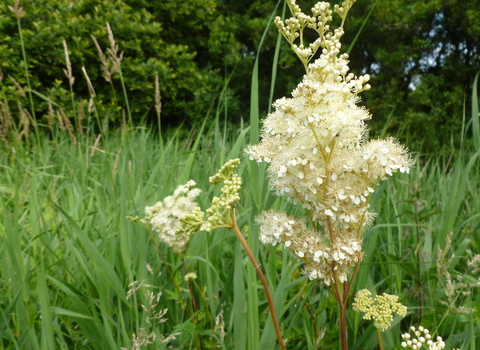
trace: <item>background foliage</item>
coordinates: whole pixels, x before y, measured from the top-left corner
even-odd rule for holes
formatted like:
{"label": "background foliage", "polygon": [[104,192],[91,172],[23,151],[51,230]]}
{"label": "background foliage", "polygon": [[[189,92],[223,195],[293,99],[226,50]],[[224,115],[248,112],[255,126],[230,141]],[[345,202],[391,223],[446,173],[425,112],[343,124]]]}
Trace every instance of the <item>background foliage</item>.
{"label": "background foliage", "polygon": [[[97,108],[112,121],[121,122],[121,110],[126,108],[121,92],[118,74],[114,74],[113,84],[105,84],[98,54],[90,36],[95,35],[104,51],[108,45],[105,22],[109,21],[123,57],[122,68],[134,120],[157,121],[153,108],[155,75],[159,76],[163,105],[163,125],[197,125],[211,111],[223,106],[228,107],[231,122],[237,124],[249,118],[246,106],[250,98],[250,76],[260,40],[269,17],[276,7],[277,1],[249,0],[240,2],[220,0],[155,1],[40,0],[21,2],[27,16],[21,19],[32,89],[62,104],[69,104],[67,78],[60,73],[65,66],[62,38],[68,45],[75,83],[75,95],[88,101],[89,93],[81,67],[85,67],[96,89]],[[356,34],[361,32],[351,51],[351,68],[356,74],[371,73],[373,89],[362,97],[373,115],[372,128],[375,135],[384,132],[398,133],[402,138],[412,138],[412,147],[431,152],[450,145],[461,128],[463,99],[480,67],[480,17],[477,0],[384,1],[358,0],[349,16],[344,47],[348,49]],[[0,5],[0,63],[3,74],[1,88],[14,106],[21,97],[10,76],[25,89],[26,80],[16,19],[8,9],[8,2]],[[259,64],[260,112],[264,115],[269,108],[267,101],[277,34],[275,26],[271,23],[262,45]],[[287,96],[304,73],[286,45],[283,41],[275,87],[274,97]],[[45,101],[35,95],[38,116],[46,115],[47,107]],[[310,8],[316,0],[299,1],[302,8]],[[426,136],[424,141],[415,141],[417,133]],[[277,6],[276,14],[281,16],[282,6]],[[229,102],[217,104],[224,99]]]}

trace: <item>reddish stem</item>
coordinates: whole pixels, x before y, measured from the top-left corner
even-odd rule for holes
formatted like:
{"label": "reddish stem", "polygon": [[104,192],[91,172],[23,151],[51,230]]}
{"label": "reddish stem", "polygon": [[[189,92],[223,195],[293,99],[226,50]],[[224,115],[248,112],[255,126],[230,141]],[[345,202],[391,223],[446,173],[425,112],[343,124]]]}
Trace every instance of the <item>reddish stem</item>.
{"label": "reddish stem", "polygon": [[279,344],[282,350],[287,350],[284,342],[282,336],[275,310],[272,297],[266,280],[262,271],[256,259],[243,236],[236,223],[235,209],[233,209],[233,223],[231,228],[235,233],[237,237],[240,241],[243,247],[250,259],[261,281],[265,291],[267,298],[274,326]]}

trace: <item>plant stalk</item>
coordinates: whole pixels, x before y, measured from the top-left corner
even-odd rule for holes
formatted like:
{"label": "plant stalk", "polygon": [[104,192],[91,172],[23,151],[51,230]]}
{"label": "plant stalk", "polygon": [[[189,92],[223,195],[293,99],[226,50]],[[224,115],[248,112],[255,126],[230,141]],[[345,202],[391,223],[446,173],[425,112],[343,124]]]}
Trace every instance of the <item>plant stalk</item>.
{"label": "plant stalk", "polygon": [[382,338],[381,333],[379,329],[377,329],[377,333],[379,348],[379,350],[384,350]]}
{"label": "plant stalk", "polygon": [[348,290],[348,286],[346,282],[344,283],[343,288],[341,283],[337,277],[335,269],[333,272],[333,276],[335,284],[334,294],[333,295],[337,301],[339,306],[340,320],[340,327],[341,349],[344,350],[348,350],[347,331],[346,313],[347,309]]}
{"label": "plant stalk", "polygon": [[176,289],[179,293],[180,297],[180,303],[183,308],[187,313],[188,316],[190,316],[186,303],[183,298],[182,293],[182,291],[175,278],[175,277],[170,269],[164,256],[159,246],[158,245],[154,235],[151,229],[149,228],[148,228],[152,241],[154,244],[159,255],[162,260],[165,267]]}
{"label": "plant stalk", "polygon": [[[196,326],[200,325],[199,324],[198,315],[197,310],[198,312],[198,308],[195,300],[192,282],[189,278],[188,280],[189,287],[189,291],[191,296],[191,300],[192,310],[195,315],[194,316]],[[200,345],[200,349],[202,350],[204,349],[203,342],[203,338],[201,333],[198,333],[198,337]],[[182,258],[181,263],[182,261],[183,268],[186,275],[188,274],[188,270],[185,263],[184,259]]]}
{"label": "plant stalk", "polygon": [[32,93],[32,88],[29,76],[27,56],[26,53],[21,24],[21,15],[17,13],[17,25],[19,33],[19,37],[21,45],[23,61],[25,70],[25,76],[27,84],[28,89],[28,93],[32,118],[34,122],[35,134],[40,153],[42,152],[42,147],[40,147],[40,139],[37,121],[35,111],[34,103]]}
{"label": "plant stalk", "polygon": [[348,350],[347,332],[346,313],[346,302],[342,301],[339,305],[340,311],[340,326],[341,338],[342,350]]}
{"label": "plant stalk", "polygon": [[250,259],[261,281],[266,294],[274,326],[279,344],[282,350],[287,350],[284,342],[282,336],[275,310],[273,300],[267,282],[263,273],[256,259],[246,241],[238,227],[236,221],[235,209],[233,209],[233,224],[231,228],[235,233],[237,237],[240,241],[243,247]]}

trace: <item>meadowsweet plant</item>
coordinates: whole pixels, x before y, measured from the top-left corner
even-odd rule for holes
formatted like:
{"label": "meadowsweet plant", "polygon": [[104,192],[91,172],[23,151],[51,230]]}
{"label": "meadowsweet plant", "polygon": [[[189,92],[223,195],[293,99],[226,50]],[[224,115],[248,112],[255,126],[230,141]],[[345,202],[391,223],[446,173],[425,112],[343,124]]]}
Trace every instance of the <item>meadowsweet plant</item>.
{"label": "meadowsweet plant", "polygon": [[[190,236],[187,232],[180,230],[182,223],[182,219],[190,214],[194,209],[198,209],[196,199],[202,190],[194,187],[196,185],[195,181],[191,180],[185,184],[178,187],[171,196],[168,197],[152,206],[147,206],[145,209],[146,216],[142,219],[135,217],[126,217],[132,221],[138,222],[149,228],[152,239],[172,281],[179,295],[179,302],[189,315],[189,313],[182,295],[182,290],[174,275],[170,269],[163,254],[156,243],[156,239],[153,233],[157,234],[159,239],[172,249],[174,253],[180,257],[184,272],[184,280],[189,284],[189,288],[192,314],[194,314],[194,321],[197,325],[199,321],[197,313],[198,309],[194,293],[192,281],[197,278],[196,273],[188,271],[184,258]],[[198,334],[200,346],[203,344],[202,335]]]}
{"label": "meadowsweet plant", "polygon": [[[237,224],[236,217],[236,204],[240,199],[239,191],[242,183],[240,176],[234,173],[240,162],[238,158],[229,161],[221,167],[217,173],[209,178],[209,182],[213,185],[223,183],[221,190],[221,195],[213,198],[211,206],[204,212],[196,204],[195,200],[201,190],[192,188],[196,183],[192,180],[176,189],[173,195],[168,197],[151,207],[146,208],[147,216],[139,222],[151,225],[163,241],[178,253],[184,253],[189,237],[198,231],[209,232],[216,228],[227,228],[232,230],[240,241],[257,272],[262,282],[268,301],[278,341],[282,349],[286,349],[281,333],[273,304],[273,300],[265,278],[255,257],[250,249]],[[198,277],[194,272],[185,274],[184,280],[190,283]]]}
{"label": "meadowsweet plant", "polygon": [[[277,195],[282,195],[303,206],[309,218],[298,218],[271,211],[262,213],[257,220],[261,226],[261,240],[265,243],[282,246],[304,262],[304,272],[312,279],[320,279],[339,303],[340,309],[340,321],[342,349],[347,349],[346,323],[346,309],[348,296],[359,265],[363,258],[362,247],[362,234],[372,223],[375,216],[369,205],[369,200],[377,185],[397,171],[408,172],[412,161],[405,148],[392,138],[373,140],[367,140],[367,128],[364,122],[372,117],[365,108],[358,106],[360,92],[370,89],[368,74],[358,77],[349,72],[348,55],[340,53],[344,22],[354,0],[348,0],[331,8],[329,3],[320,2],[312,8],[313,16],[304,15],[294,0],[286,0],[293,17],[283,22],[279,17],[274,21],[306,68],[306,74],[293,92],[291,98],[281,98],[273,104],[275,109],[264,121],[260,144],[249,146],[246,151],[252,160],[269,163],[267,171],[270,184]],[[304,31],[308,27],[318,32],[318,38],[308,46],[304,40]],[[328,25],[335,11],[342,19],[340,27],[332,31]],[[315,53],[321,49],[320,58],[310,63]]]}
{"label": "meadowsweet plant", "polygon": [[213,229],[218,228],[227,228],[233,230],[243,247],[256,270],[265,291],[267,298],[278,341],[282,349],[286,349],[281,333],[273,303],[273,300],[266,280],[255,257],[250,249],[237,224],[236,215],[236,204],[240,199],[239,192],[242,182],[240,177],[234,172],[240,163],[240,159],[237,158],[229,161],[223,165],[217,173],[209,178],[209,182],[213,184],[223,183],[220,196],[212,198],[212,206],[203,213],[199,207],[192,208],[191,213],[181,218],[181,226],[177,229],[177,234],[191,235],[197,231],[202,231],[209,232]]}

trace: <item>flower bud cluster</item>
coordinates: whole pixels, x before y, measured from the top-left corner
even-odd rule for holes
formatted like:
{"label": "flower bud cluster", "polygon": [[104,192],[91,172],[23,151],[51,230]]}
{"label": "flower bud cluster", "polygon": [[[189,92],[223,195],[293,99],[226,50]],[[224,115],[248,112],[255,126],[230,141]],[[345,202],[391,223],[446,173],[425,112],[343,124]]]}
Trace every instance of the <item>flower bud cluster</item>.
{"label": "flower bud cluster", "polygon": [[256,219],[260,224],[261,239],[264,244],[281,245],[290,251],[300,260],[305,261],[304,272],[312,279],[320,279],[324,284],[329,285],[334,281],[334,274],[342,282],[346,281],[349,269],[362,260],[363,256],[361,249],[361,242],[353,235],[343,234],[338,240],[331,244],[323,234],[307,227],[303,220],[298,220],[283,213],[270,211],[271,212],[264,212]]}
{"label": "flower bud cluster", "polygon": [[382,332],[386,331],[391,325],[393,321],[393,312],[405,318],[407,311],[407,307],[400,303],[398,303],[398,296],[386,294],[374,296],[376,298],[371,298],[371,292],[366,289],[358,291],[355,297],[355,301],[352,305],[353,310],[357,312],[361,312],[365,313],[362,319],[369,320],[374,320],[374,326]]}
{"label": "flower bud cluster", "polygon": [[[328,2],[319,2],[311,9],[313,16],[309,16],[303,13],[295,0],[287,0],[287,3],[293,16],[292,18],[286,19],[284,24],[280,17],[276,17],[274,21],[278,28],[280,33],[284,36],[304,65],[306,69],[308,64],[320,47],[336,49],[331,51],[336,55],[341,47],[339,40],[343,32],[343,23],[350,8],[356,0],[348,0],[342,3],[342,6],[334,5],[334,11],[339,14],[342,19],[342,24],[338,31],[336,29],[334,37],[337,39],[332,41],[331,33],[328,32],[330,27],[327,23],[332,21],[332,11]],[[304,36],[303,32],[306,27],[314,30],[318,33],[318,38],[307,46],[304,42]],[[299,45],[294,43],[297,38],[301,38]]]}
{"label": "flower bud cluster", "polygon": [[229,161],[214,175],[209,178],[210,183],[215,184],[222,182],[225,183],[221,190],[222,194],[218,197],[213,197],[211,207],[206,210],[207,220],[204,220],[205,213],[198,207],[195,208],[181,219],[181,224],[177,232],[180,236],[181,234],[190,235],[200,230],[201,231],[209,232],[216,227],[228,227],[232,225],[232,211],[236,202],[240,200],[239,191],[241,187],[241,179],[234,171],[240,162],[238,158]]}
{"label": "flower bud cluster", "polygon": [[181,236],[184,235],[188,236],[192,235],[198,231],[203,231],[208,232],[212,229],[209,223],[204,221],[204,217],[205,213],[201,211],[200,207],[195,207],[186,215],[182,217],[180,221],[180,225],[177,230],[177,235]]}
{"label": "flower bud cluster", "polygon": [[[370,118],[370,114],[365,108],[357,106],[359,93],[370,88],[368,74],[358,77],[349,72],[348,55],[340,53],[340,39],[343,34],[343,21],[354,0],[348,0],[334,10],[342,16],[342,26],[332,32],[328,30],[332,12],[328,3],[320,2],[313,8],[314,17],[304,17],[294,0],[287,0],[295,19],[286,20],[287,26],[277,20],[277,24],[289,42],[294,40],[295,34],[308,23],[323,26],[319,33],[322,52],[319,58],[308,66],[306,74],[292,94],[292,98],[280,98],[273,105],[275,110],[264,120],[260,143],[249,147],[246,151],[252,160],[269,163],[267,171],[270,184],[277,195],[284,195],[305,208],[313,221],[317,221],[326,230],[330,231],[327,236],[331,247],[344,240],[343,236],[360,241],[362,231],[373,222],[374,215],[369,209],[369,200],[379,182],[396,172],[408,172],[412,161],[405,148],[392,138],[366,141],[368,130],[364,122]],[[329,269],[339,269],[334,263]],[[315,275],[312,269],[311,277]]]}
{"label": "flower bud cluster", "polygon": [[197,274],[194,272],[190,272],[188,273],[184,276],[184,280],[186,281],[193,280],[197,279]]}
{"label": "flower bud cluster", "polygon": [[349,10],[352,6],[356,0],[347,0],[342,3],[342,6],[339,6],[337,3],[334,7],[334,11],[338,14],[339,14],[343,21],[344,21]]}
{"label": "flower bud cluster", "polygon": [[181,220],[186,216],[195,208],[196,204],[195,199],[202,191],[194,187],[196,184],[192,179],[184,185],[179,186],[172,195],[167,197],[162,201],[157,202],[156,204],[145,208],[146,217],[140,222],[151,225],[153,231],[157,232],[160,239],[168,246],[172,248],[175,253],[180,254],[184,253],[189,238],[187,234],[176,234],[181,225]]}
{"label": "flower bud cluster", "polygon": [[240,159],[237,158],[229,161],[223,165],[217,173],[209,178],[210,183],[215,184],[222,182],[225,184],[221,190],[222,194],[219,199],[217,204],[223,209],[227,209],[232,207],[236,202],[240,200],[239,193],[241,186],[242,182],[240,177],[236,174],[234,172],[237,167],[240,163]]}
{"label": "flower bud cluster", "polygon": [[151,225],[154,231],[158,232],[160,239],[173,249],[176,254],[184,254],[189,236],[198,231],[203,231],[208,232],[217,227],[227,227],[232,225],[232,211],[236,202],[240,199],[239,195],[239,191],[241,187],[241,178],[234,171],[240,162],[239,158],[229,161],[213,176],[209,180],[213,185],[223,181],[224,185],[221,190],[221,196],[213,198],[211,207],[206,210],[207,220],[204,220],[205,214],[196,204],[195,200],[201,191],[195,188],[189,189],[197,184],[192,180],[177,188],[172,196],[168,196],[163,200],[150,207],[146,207],[146,217],[140,222]]}
{"label": "flower bud cluster", "polygon": [[214,197],[212,201],[212,206],[206,211],[208,219],[208,223],[206,227],[211,227],[228,226],[232,224],[232,210],[236,202],[240,200],[239,192],[242,183],[241,178],[233,172],[241,162],[238,158],[229,161],[223,165],[219,171],[213,176],[209,180],[213,185],[223,181],[224,185],[221,190],[222,194],[218,197]]}
{"label": "flower bud cluster", "polygon": [[434,341],[428,329],[421,326],[417,328],[413,326],[410,327],[410,332],[400,335],[404,341],[400,345],[405,348],[410,348],[414,350],[425,348],[429,350],[440,350],[445,348],[445,344],[441,337],[437,336]]}

